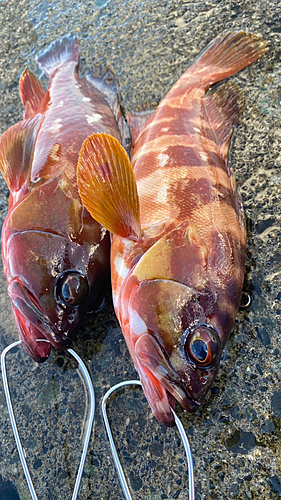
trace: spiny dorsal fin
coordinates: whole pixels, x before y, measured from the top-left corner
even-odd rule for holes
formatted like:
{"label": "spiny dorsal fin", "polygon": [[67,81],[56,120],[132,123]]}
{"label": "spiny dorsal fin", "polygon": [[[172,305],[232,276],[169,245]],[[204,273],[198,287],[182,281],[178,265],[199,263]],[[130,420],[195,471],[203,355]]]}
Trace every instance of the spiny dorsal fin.
{"label": "spiny dorsal fin", "polygon": [[45,92],[40,82],[34,73],[26,69],[22,74],[20,79],[19,86],[19,92],[22,103],[25,108],[24,119],[30,118],[34,116],[39,112],[41,104],[45,96]]}
{"label": "spiny dorsal fin", "polygon": [[34,117],[20,122],[16,124],[5,132],[0,139],[0,169],[5,180],[11,192],[14,192],[19,190],[25,182],[29,180],[30,176],[33,154],[34,147],[40,126],[43,120],[43,116],[39,114]]}
{"label": "spiny dorsal fin", "polygon": [[216,142],[220,148],[222,157],[226,158],[228,152],[230,141],[234,128],[238,121],[243,107],[243,96],[238,86],[232,82],[225,82],[212,88],[206,95],[204,101],[206,111],[210,123],[214,133]]}
{"label": "spiny dorsal fin", "polygon": [[36,60],[38,64],[44,71],[49,77],[60,67],[69,62],[74,62],[77,69],[79,60],[79,40],[77,35],[68,35],[59,40],[56,41],[51,44],[44,50],[37,55]]}
{"label": "spiny dorsal fin", "polygon": [[149,109],[151,110],[146,110],[135,112],[129,113],[128,117],[127,115],[127,120],[129,124],[132,136],[132,147],[134,147],[145,126],[155,113],[155,109]]}
{"label": "spiny dorsal fin", "polygon": [[128,156],[118,140],[107,134],[93,134],[85,140],[81,150],[78,162],[77,178],[79,191],[82,201],[85,207],[90,213],[94,219],[112,233],[124,238],[128,238],[136,240],[140,238],[141,234],[139,208],[139,201],[135,177]]}

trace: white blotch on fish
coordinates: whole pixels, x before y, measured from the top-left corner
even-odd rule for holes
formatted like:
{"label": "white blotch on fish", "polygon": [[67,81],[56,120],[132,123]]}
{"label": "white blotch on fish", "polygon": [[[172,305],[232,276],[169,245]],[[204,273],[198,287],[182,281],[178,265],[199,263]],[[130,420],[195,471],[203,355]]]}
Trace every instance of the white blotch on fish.
{"label": "white blotch on fish", "polygon": [[58,118],[53,124],[50,130],[51,133],[54,134],[58,133],[61,127],[63,126],[61,122],[60,124],[61,120],[62,122],[61,118]]}
{"label": "white blotch on fish", "polygon": [[169,159],[169,155],[161,153],[157,156],[157,158],[159,161],[159,165],[160,167],[164,167],[168,162],[170,158]]}
{"label": "white blotch on fish", "polygon": [[200,152],[199,154],[201,159],[203,160],[201,161],[208,162],[208,156],[205,152]]}
{"label": "white blotch on fish", "polygon": [[97,113],[93,113],[91,116],[87,115],[86,114],[86,119],[89,125],[90,124],[99,122],[102,118],[102,116],[101,115]]}
{"label": "white blotch on fish", "polygon": [[94,245],[92,245],[89,253],[89,257],[91,257],[95,252],[100,245],[98,244]]}
{"label": "white blotch on fish", "polygon": [[163,183],[165,184],[161,185],[157,193],[156,201],[160,203],[167,203],[169,199],[168,194],[169,187],[170,187],[168,183]]}
{"label": "white blotch on fish", "polygon": [[145,333],[147,333],[147,327],[145,323],[136,311],[129,305],[129,321],[131,332],[133,332],[135,336],[139,336]]}
{"label": "white blotch on fish", "polygon": [[128,274],[130,270],[126,265],[123,258],[122,257],[117,255],[115,258],[114,263],[115,267],[119,277],[120,277],[123,279],[125,279]]}

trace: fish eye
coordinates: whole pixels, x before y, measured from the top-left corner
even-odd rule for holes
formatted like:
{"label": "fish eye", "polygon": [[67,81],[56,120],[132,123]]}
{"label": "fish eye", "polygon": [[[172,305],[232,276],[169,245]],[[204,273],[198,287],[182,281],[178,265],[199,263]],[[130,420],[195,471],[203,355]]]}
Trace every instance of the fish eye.
{"label": "fish eye", "polygon": [[87,277],[75,271],[69,271],[64,273],[58,278],[55,289],[55,293],[57,301],[62,301],[65,305],[73,307],[79,305],[83,303],[87,297],[89,293],[89,286]]}
{"label": "fish eye", "polygon": [[204,324],[197,324],[187,330],[184,339],[183,348],[186,356],[195,364],[199,367],[208,367],[214,364],[221,351],[221,343],[219,335],[215,328],[210,325]]}

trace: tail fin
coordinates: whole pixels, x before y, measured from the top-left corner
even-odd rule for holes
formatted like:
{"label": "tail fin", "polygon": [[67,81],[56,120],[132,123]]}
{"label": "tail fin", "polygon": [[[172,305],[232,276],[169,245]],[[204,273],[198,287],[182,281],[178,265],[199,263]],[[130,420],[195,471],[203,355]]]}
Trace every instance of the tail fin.
{"label": "tail fin", "polygon": [[38,64],[44,71],[49,77],[61,66],[69,62],[73,62],[76,63],[76,68],[78,68],[79,60],[79,40],[77,35],[67,35],[61,39],[56,41],[51,44],[44,50],[38,54],[36,59]]}
{"label": "tail fin", "polygon": [[266,42],[261,38],[252,34],[247,34],[242,31],[237,32],[229,32],[218,37],[202,54],[189,69],[186,73],[200,74],[203,78],[205,73],[209,84],[213,84],[230,76],[243,69],[258,59],[268,50]]}

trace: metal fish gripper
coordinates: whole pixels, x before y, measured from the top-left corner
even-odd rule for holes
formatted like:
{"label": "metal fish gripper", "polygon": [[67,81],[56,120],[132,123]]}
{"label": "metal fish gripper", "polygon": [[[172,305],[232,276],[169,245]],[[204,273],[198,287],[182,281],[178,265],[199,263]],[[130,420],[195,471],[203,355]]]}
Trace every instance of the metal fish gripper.
{"label": "metal fish gripper", "polygon": [[[95,397],[92,382],[88,371],[84,363],[74,350],[70,349],[66,350],[75,358],[78,363],[78,369],[87,390],[88,400],[88,408],[83,439],[83,449],[74,487],[71,500],[76,500],[78,495],[88,448],[94,419],[95,407]],[[38,500],[38,498],[32,481],[25,457],[25,452],[21,442],[15,417],[11,400],[6,367],[6,354],[15,347],[20,346],[21,341],[16,341],[5,348],[1,355],[1,362],[2,376],[7,405],[10,418],[15,439],[20,459],[32,499],[33,500]],[[48,341],[42,339],[41,341]]]}
{"label": "metal fish gripper", "polygon": [[[131,494],[126,479],[125,474],[120,461],[107,415],[107,408],[106,404],[108,399],[114,392],[123,387],[130,385],[134,385],[143,386],[139,380],[130,380],[128,381],[124,381],[115,385],[109,389],[103,398],[101,403],[103,417],[108,437],[113,458],[124,495],[126,500],[132,500]],[[183,426],[180,420],[173,409],[171,408],[174,416],[176,425],[181,437],[184,447],[186,455],[188,468],[189,488],[189,493],[188,500],[195,500],[194,473],[193,461],[189,442]]]}

